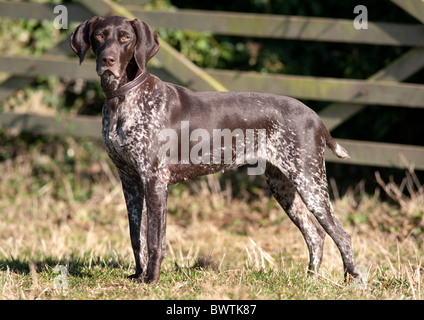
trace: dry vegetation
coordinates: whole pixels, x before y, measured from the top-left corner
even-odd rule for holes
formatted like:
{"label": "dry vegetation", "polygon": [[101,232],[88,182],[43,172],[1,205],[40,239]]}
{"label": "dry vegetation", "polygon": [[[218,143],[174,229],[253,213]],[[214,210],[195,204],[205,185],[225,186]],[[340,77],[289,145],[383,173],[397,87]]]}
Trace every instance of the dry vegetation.
{"label": "dry vegetation", "polygon": [[[219,176],[211,176],[174,187],[170,191],[167,237],[168,255],[163,264],[161,283],[150,285],[130,283],[126,278],[134,268],[124,201],[118,178],[101,145],[82,140],[48,138],[48,142],[2,134],[0,138],[0,299],[311,299],[423,299],[423,253],[424,217],[423,188],[412,170],[407,172],[404,183],[398,186],[377,176],[384,192],[388,192],[393,202],[380,202],[378,194],[369,195],[352,190],[333,203],[337,215],[352,236],[356,260],[367,272],[367,288],[344,283],[340,256],[331,239],[327,237],[322,268],[317,278],[306,277],[308,253],[301,234],[269,195],[262,179],[251,181],[249,177],[233,172]],[[59,274],[54,271],[59,264],[68,269],[68,290],[59,289],[55,281]]]}

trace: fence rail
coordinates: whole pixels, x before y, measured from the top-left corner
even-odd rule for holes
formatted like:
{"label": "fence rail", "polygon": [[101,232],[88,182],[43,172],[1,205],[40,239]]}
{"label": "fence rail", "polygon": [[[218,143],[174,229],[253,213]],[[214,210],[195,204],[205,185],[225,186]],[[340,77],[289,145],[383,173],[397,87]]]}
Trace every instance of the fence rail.
{"label": "fence rail", "polygon": [[[198,68],[165,42],[161,40],[161,49],[157,56],[163,67],[159,69],[151,68],[151,72],[168,81],[177,82],[197,90],[233,90],[267,92],[292,96],[300,99],[334,101],[319,113],[327,127],[332,130],[371,104],[391,107],[424,108],[424,84],[401,83],[406,79],[424,67],[424,3],[420,0],[388,0],[416,18],[421,23],[409,24],[369,22],[366,32],[355,30],[351,20],[324,18],[186,10],[145,10],[139,5],[134,5],[134,1],[124,0],[120,5],[106,0],[83,0],[79,3],[67,4],[69,22],[79,22],[96,15],[103,16],[113,14],[137,17],[157,28],[203,31],[218,34],[264,38],[294,39],[304,41],[317,41],[413,47],[409,51],[393,61],[380,71],[365,80],[267,74]],[[87,60],[84,67],[77,67],[77,59],[70,56],[68,45],[66,40],[39,57],[18,57],[0,56],[0,72],[7,72],[10,76],[0,84],[0,102],[39,76],[51,75],[70,78],[80,78],[90,81],[98,81],[93,61]],[[64,134],[100,138],[101,122],[99,117],[77,116],[73,117],[65,116],[50,117],[32,114],[0,113],[0,127],[15,128],[25,131],[54,134]],[[403,168],[413,164],[417,170],[424,170],[424,147],[363,141],[339,140],[349,151],[352,157],[347,163],[378,166]],[[54,21],[53,4],[40,4],[28,2],[0,1],[0,17],[46,20]],[[340,161],[329,153],[328,161]]]}
{"label": "fence rail", "polygon": [[148,23],[165,28],[211,32],[215,34],[264,38],[275,38],[295,40],[318,41],[398,46],[424,46],[424,26],[420,24],[414,25],[395,23],[369,23],[367,32],[358,32],[354,28],[352,20],[323,18],[315,18],[295,16],[284,16],[264,14],[253,14],[218,12],[208,12],[196,10],[184,10],[170,11],[158,10],[154,11],[140,10],[135,7],[132,11],[136,16],[140,16]]}

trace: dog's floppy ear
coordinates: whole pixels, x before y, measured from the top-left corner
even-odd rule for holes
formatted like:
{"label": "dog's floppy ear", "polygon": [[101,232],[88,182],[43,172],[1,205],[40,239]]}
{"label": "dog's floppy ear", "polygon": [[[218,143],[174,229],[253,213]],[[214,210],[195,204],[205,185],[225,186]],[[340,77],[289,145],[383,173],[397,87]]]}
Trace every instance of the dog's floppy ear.
{"label": "dog's floppy ear", "polygon": [[146,66],[148,61],[156,54],[160,47],[158,34],[148,25],[138,19],[131,20],[131,23],[137,36],[136,46],[134,54],[135,59],[138,66],[140,70],[146,70]]}
{"label": "dog's floppy ear", "polygon": [[96,16],[87,20],[81,24],[77,27],[76,27],[71,36],[70,43],[71,49],[78,55],[80,60],[80,65],[83,61],[85,56],[91,45],[90,38],[92,31],[95,27],[99,21],[99,17]]}

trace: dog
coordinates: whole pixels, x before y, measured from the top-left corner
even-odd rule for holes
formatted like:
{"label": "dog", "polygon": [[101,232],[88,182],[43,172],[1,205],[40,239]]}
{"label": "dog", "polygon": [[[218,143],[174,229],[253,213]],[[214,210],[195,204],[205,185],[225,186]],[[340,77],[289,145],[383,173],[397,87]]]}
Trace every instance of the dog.
{"label": "dog", "polygon": [[194,92],[184,87],[165,82],[147,72],[147,62],[156,54],[160,47],[159,36],[150,26],[139,20],[113,16],[104,18],[94,17],[82,23],[73,31],[70,41],[71,48],[78,56],[81,65],[87,52],[91,47],[96,57],[96,68],[105,97],[102,112],[102,134],[106,150],[116,167],[121,180],[128,213],[131,242],[135,258],[135,274],[128,277],[133,280],[147,283],[159,281],[161,264],[165,256],[166,213],[168,187],[181,181],[237,167],[246,164],[257,164],[256,172],[263,173],[274,197],[302,233],[308,247],[310,259],[308,269],[313,275],[318,272],[322,259],[325,234],[329,234],[339,249],[343,261],[345,278],[361,279],[354,260],[350,237],[335,216],[330,201],[326,177],[324,153],[326,145],[338,158],[349,158],[347,151],[335,141],[316,113],[296,99],[271,94],[242,92]]}

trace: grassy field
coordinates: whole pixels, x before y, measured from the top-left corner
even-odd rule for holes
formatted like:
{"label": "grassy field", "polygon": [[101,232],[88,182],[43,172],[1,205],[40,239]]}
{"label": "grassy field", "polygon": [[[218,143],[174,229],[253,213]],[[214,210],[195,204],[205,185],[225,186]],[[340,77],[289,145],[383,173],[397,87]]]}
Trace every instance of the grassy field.
{"label": "grassy field", "polygon": [[[164,261],[160,283],[147,285],[130,282],[125,278],[135,270],[129,236],[125,204],[117,175],[101,146],[89,141],[76,141],[70,138],[59,140],[52,138],[42,139],[15,137],[2,133],[0,140],[0,299],[423,299],[423,271],[424,208],[422,187],[413,173],[408,173],[402,186],[380,181],[394,201],[381,203],[377,194],[370,195],[352,190],[341,198],[336,197],[333,203],[337,215],[352,237],[356,261],[366,272],[366,286],[360,287],[354,283],[344,284],[341,257],[331,239],[327,236],[322,267],[318,276],[314,278],[306,276],[308,252],[301,234],[269,195],[262,179],[242,176],[234,172],[211,176],[171,188],[168,207],[167,250],[168,254]],[[408,190],[408,198],[398,193],[402,189]]]}

